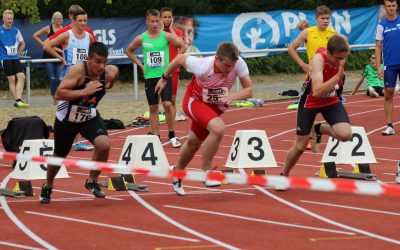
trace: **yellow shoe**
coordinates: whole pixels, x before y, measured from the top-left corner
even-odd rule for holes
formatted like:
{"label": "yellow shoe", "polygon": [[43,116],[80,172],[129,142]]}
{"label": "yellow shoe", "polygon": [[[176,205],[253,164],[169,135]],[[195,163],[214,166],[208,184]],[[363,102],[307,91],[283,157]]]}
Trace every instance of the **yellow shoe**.
{"label": "yellow shoe", "polygon": [[15,107],[20,108],[28,108],[30,105],[26,103],[25,103],[22,101],[17,101],[19,102],[15,102],[14,105]]}

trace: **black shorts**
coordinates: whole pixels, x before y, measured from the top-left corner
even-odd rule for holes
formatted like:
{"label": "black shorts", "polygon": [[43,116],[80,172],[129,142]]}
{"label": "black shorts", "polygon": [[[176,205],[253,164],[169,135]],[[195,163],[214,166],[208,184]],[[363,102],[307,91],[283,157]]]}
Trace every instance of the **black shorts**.
{"label": "black shorts", "polygon": [[57,156],[66,157],[70,151],[72,145],[77,134],[79,133],[88,140],[93,143],[95,138],[101,135],[108,135],[107,130],[102,119],[101,118],[98,112],[96,117],[86,122],[80,123],[74,123],[67,121],[60,122],[56,117],[54,125],[54,146],[55,144],[54,152]]}
{"label": "black shorts", "polygon": [[297,121],[296,134],[302,136],[310,134],[313,123],[318,113],[321,113],[323,117],[329,125],[332,125],[343,122],[350,123],[348,115],[346,110],[341,102],[327,106],[318,108],[304,108],[304,102],[300,101],[299,105],[297,117]]}
{"label": "black shorts", "polygon": [[7,77],[8,76],[16,75],[16,74],[24,72],[23,68],[18,58],[14,60],[2,60],[1,63]]}
{"label": "black shorts", "polygon": [[[160,78],[148,78],[150,79],[145,79],[145,87],[146,95],[148,102],[149,106],[159,104],[159,95],[155,93],[155,87],[157,84]],[[170,76],[168,79],[165,87],[161,94],[161,99],[163,102],[166,101],[171,101],[172,99],[172,81]]]}
{"label": "black shorts", "polygon": [[[384,96],[383,90],[385,89],[382,87],[376,86],[372,86],[379,95],[380,96]],[[367,96],[370,96],[370,94],[367,88],[366,92]]]}

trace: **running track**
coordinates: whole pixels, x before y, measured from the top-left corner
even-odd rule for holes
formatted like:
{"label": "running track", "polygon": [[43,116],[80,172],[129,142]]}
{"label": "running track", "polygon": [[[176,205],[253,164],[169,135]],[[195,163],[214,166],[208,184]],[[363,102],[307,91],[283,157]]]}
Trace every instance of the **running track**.
{"label": "running track", "polygon": [[[106,191],[107,199],[94,199],[83,186],[86,178],[86,171],[70,170],[70,179],[56,179],[51,205],[41,205],[38,201],[42,180],[33,181],[35,196],[19,199],[0,196],[0,218],[1,224],[0,249],[219,249],[359,249],[363,247],[370,249],[396,249],[400,244],[400,198],[367,196],[343,193],[318,192],[301,189],[291,189],[286,192],[278,192],[268,188],[243,185],[224,185],[218,188],[206,188],[200,183],[185,180],[184,185],[187,195],[179,198],[173,191],[169,179],[136,176],[137,182],[148,185],[151,192],[139,193],[128,191],[114,192]],[[282,166],[286,153],[293,143],[296,112],[285,110],[290,101],[266,103],[262,108],[233,108],[223,116],[227,125],[226,134],[214,162],[215,166],[224,166],[236,129],[261,129],[266,131],[278,166]],[[380,182],[393,184],[397,163],[400,158],[399,135],[384,137],[379,134],[384,127],[383,98],[373,99],[361,94],[347,97],[346,105],[353,126],[364,126],[378,162],[370,166]],[[323,144],[320,153],[306,152],[292,172],[293,176],[313,176],[318,171],[324,148]],[[109,162],[118,162],[126,135],[147,133],[147,128],[128,128],[124,130],[110,132],[112,149]],[[0,173],[1,187],[12,188],[17,180],[10,179],[10,162],[0,161]],[[162,138],[164,150],[171,165],[175,164],[179,150],[173,148]],[[190,121],[177,123],[177,135],[182,138],[186,136]],[[70,158],[90,159],[91,152],[72,152]],[[190,165],[190,169],[200,169],[201,150]],[[395,97],[394,121],[399,121],[399,97]],[[279,174],[281,168],[270,168],[267,174]],[[110,173],[103,173],[99,181],[106,181]],[[166,137],[166,125],[161,125],[162,135]],[[341,165],[342,170],[352,171],[350,166]]]}

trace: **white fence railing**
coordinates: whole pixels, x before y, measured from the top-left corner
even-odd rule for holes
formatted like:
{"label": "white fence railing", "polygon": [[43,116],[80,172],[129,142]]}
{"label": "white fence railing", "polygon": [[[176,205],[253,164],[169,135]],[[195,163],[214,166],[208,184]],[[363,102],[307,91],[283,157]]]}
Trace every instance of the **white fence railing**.
{"label": "white fence railing", "polygon": [[[30,85],[31,81],[30,80],[30,76],[31,64],[39,63],[58,62],[61,60],[57,59],[31,59],[24,57],[26,58],[21,58],[21,63],[26,63],[26,87],[27,103],[30,103],[30,94],[31,90]],[[285,52],[289,49],[285,48],[279,48],[277,49],[273,49],[251,50],[244,50],[239,53],[243,54],[265,54],[273,52]],[[133,62],[133,72],[134,94],[134,101],[138,100],[138,69],[137,65]],[[361,44],[359,45],[350,45],[351,49],[357,48],[361,48],[374,49],[375,44]],[[214,55],[216,51],[211,51],[209,52],[200,52],[190,53],[190,55],[198,55],[202,56],[209,55]],[[127,59],[129,58],[125,55],[121,56],[109,56],[108,60],[116,60]],[[236,88],[239,89],[239,83],[237,80]],[[305,47],[301,47],[297,50],[305,50]],[[137,55],[138,57],[142,57],[142,55]]]}

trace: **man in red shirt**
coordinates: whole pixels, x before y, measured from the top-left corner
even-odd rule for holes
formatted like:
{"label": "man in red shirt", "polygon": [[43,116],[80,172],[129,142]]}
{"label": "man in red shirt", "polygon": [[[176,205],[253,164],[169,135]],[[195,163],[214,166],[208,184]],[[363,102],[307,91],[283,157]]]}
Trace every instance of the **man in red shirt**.
{"label": "man in red shirt", "polygon": [[[341,35],[334,35],[328,41],[327,48],[319,48],[310,62],[310,71],[309,75],[304,83],[297,116],[296,137],[294,144],[287,154],[281,175],[287,176],[305,150],[311,133],[312,141],[312,148],[313,152],[317,152],[321,141],[321,135],[324,134],[331,136],[341,141],[347,141],[351,139],[352,133],[348,115],[343,105],[336,94],[335,88],[336,84],[342,84],[344,73],[344,62],[350,51],[349,46],[345,37]],[[328,124],[317,123],[313,123],[318,113],[321,113]]]}
{"label": "man in red shirt", "polygon": [[[76,12],[84,10],[83,9],[83,8],[78,5],[71,5],[68,10],[69,14],[69,18],[71,22],[69,25],[65,26],[61,29],[60,29],[52,35],[49,39],[52,40],[61,34],[73,28],[72,27],[71,25],[74,25],[74,21],[73,17]],[[89,27],[85,26],[85,31],[89,32],[93,39],[93,41],[96,41],[96,38],[93,32]]]}
{"label": "man in red shirt", "polygon": [[[160,12],[162,20],[161,25],[163,30],[166,32],[172,33],[183,40],[183,34],[181,30],[175,27],[174,26],[173,12],[171,8],[165,7],[160,10]],[[172,74],[171,78],[172,80],[172,104],[174,119],[175,121],[176,111],[177,111],[176,106],[176,98],[179,82],[179,77],[180,67],[178,67]],[[171,44],[169,44],[169,60],[170,62],[177,56],[178,52],[178,48]]]}

